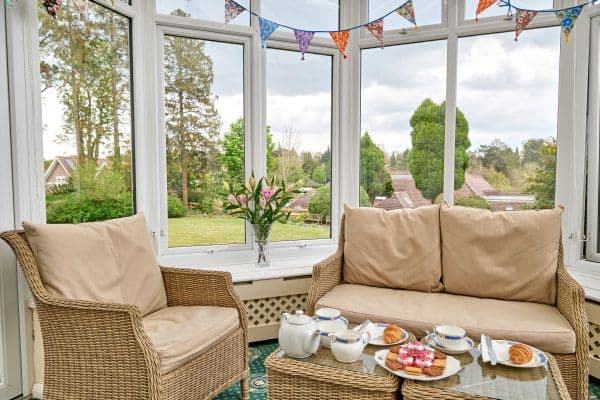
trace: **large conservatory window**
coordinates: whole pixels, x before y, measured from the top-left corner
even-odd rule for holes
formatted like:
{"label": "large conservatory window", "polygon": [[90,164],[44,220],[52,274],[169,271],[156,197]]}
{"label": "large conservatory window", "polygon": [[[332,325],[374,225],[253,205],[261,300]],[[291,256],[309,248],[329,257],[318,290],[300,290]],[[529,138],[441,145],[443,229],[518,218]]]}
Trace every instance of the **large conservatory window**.
{"label": "large conservatory window", "polygon": [[428,42],[362,50],[361,119],[360,166],[360,206],[371,206],[387,209],[413,208],[434,203],[443,191],[443,182],[445,111],[446,41]]}
{"label": "large conservatory window", "polygon": [[206,245],[245,243],[245,226],[243,221],[225,214],[223,208],[227,195],[225,182],[241,185],[244,179],[245,145],[243,83],[244,45],[166,35],[164,39],[164,96],[166,148],[166,177],[168,196],[168,247],[182,247]]}
{"label": "large conservatory window", "polygon": [[[321,0],[317,1],[297,0],[261,0],[262,17],[278,22],[278,23],[309,30],[311,29],[320,30],[331,29],[336,31],[339,27],[339,0]],[[329,37],[328,33],[319,33],[316,35]]]}
{"label": "large conservatory window", "polygon": [[[156,9],[159,14],[171,15],[181,17],[191,18],[209,21],[222,24],[224,20],[224,4],[223,0],[156,0]],[[247,12],[243,12],[229,23],[233,24],[250,26],[250,14]],[[249,9],[250,7],[250,0],[236,0],[237,3]],[[137,0],[140,1],[149,1],[147,0]]]}
{"label": "large conservatory window", "polygon": [[[463,121],[457,125],[456,159],[457,169],[455,179],[464,179],[464,183],[455,194],[455,204],[497,210],[511,210],[549,208],[554,206],[556,166],[556,148],[560,37],[560,27],[527,30],[519,42],[514,41],[515,32],[460,38],[459,44],[457,121]],[[465,174],[458,168],[460,164]]]}
{"label": "large conservatory window", "polygon": [[48,18],[41,2],[39,2],[40,67],[41,75],[44,159],[47,223],[72,223],[110,219],[130,215],[134,212],[133,151],[133,134],[131,112],[131,84],[130,19],[91,1],[87,7],[80,9],[71,2],[64,3],[58,19]]}
{"label": "large conservatory window", "polygon": [[292,216],[287,224],[274,224],[272,237],[274,241],[288,240],[300,240],[330,238],[331,234],[330,223],[331,210],[332,160],[331,149],[332,127],[332,56],[312,53],[306,53],[304,61],[300,61],[299,52],[269,48],[267,54],[267,173],[279,180],[284,179],[287,184],[294,187],[300,191],[288,206]]}
{"label": "large conservatory window", "polygon": [[[442,0],[413,0],[413,5],[416,18],[418,25],[422,26],[440,24],[442,21]],[[368,0],[369,6],[368,19],[369,21],[384,15],[398,6],[404,1],[392,0]],[[384,26],[386,30],[406,28],[413,28],[414,26],[404,18],[396,13],[394,13],[385,18]]]}

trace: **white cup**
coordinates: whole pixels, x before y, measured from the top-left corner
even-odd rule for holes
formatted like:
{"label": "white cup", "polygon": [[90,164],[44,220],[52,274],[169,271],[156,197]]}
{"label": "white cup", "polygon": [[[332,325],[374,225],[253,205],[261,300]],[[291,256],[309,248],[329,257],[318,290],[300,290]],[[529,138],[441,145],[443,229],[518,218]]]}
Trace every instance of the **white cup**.
{"label": "white cup", "polygon": [[351,363],[356,361],[360,358],[366,345],[367,345],[371,338],[369,333],[364,331],[360,332],[351,329],[328,335],[331,339],[331,350],[337,361],[344,363]]}
{"label": "white cup", "polygon": [[449,325],[439,325],[435,326],[435,338],[438,343],[442,346],[449,349],[459,349],[464,347],[466,333],[464,329],[458,326],[454,325]]}

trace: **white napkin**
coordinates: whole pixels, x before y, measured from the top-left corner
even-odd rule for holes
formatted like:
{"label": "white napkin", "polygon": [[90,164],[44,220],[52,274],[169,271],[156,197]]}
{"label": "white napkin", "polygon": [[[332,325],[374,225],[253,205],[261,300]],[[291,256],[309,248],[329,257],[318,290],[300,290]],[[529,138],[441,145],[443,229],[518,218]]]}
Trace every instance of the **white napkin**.
{"label": "white napkin", "polygon": [[368,332],[370,335],[371,339],[373,339],[382,335],[383,335],[383,328],[379,327],[375,324],[369,321],[364,325],[362,326],[361,331]]}
{"label": "white napkin", "polygon": [[485,335],[482,334],[481,337],[480,342],[480,346],[481,350],[482,360],[485,364],[485,362],[490,362],[490,359],[487,344],[485,339]]}

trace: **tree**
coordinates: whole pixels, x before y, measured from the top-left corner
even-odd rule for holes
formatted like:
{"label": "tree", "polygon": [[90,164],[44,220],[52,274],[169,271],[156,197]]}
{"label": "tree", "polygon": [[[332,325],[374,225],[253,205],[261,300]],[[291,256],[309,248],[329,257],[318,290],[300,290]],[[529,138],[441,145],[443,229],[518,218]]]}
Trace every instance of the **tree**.
{"label": "tree", "polygon": [[[189,209],[189,189],[191,185],[191,177],[200,180],[211,171],[216,171],[217,164],[220,118],[214,104],[216,97],[212,94],[213,74],[213,62],[205,51],[205,41],[183,37],[165,36],[164,45],[165,101],[166,116],[165,120],[167,139],[167,159],[170,178],[179,177],[168,182],[172,189],[179,188],[184,206]],[[174,12],[175,15],[186,15],[179,10]]]}
{"label": "tree", "polygon": [[[389,175],[385,169],[385,162],[384,153],[372,140],[368,132],[365,132],[361,138],[360,151],[360,184],[367,192],[371,201],[378,195],[382,195],[386,193],[386,181]],[[391,183],[391,176],[389,180]]]}
{"label": "tree", "polygon": [[313,153],[306,151],[305,151],[301,153],[302,162],[302,166],[304,173],[308,176],[312,176],[313,171],[315,167],[319,166],[319,160],[318,162],[315,158],[317,157],[313,157]]}
{"label": "tree", "polygon": [[539,165],[542,161],[541,148],[547,143],[545,139],[529,139],[523,143],[523,146],[521,154],[521,165],[532,163]]}
{"label": "tree", "polygon": [[362,207],[370,207],[372,206],[371,201],[368,194],[365,189],[361,186],[360,185],[359,198],[359,206]]}
{"label": "tree", "polygon": [[312,214],[317,214],[323,217],[330,215],[330,201],[331,193],[329,184],[326,184],[317,189],[315,193],[310,200],[309,205],[309,212]]}
{"label": "tree", "polygon": [[243,118],[239,118],[234,122],[230,124],[229,130],[224,136],[222,142],[223,150],[219,155],[219,161],[221,165],[225,167],[228,175],[228,181],[238,184],[242,184],[244,180],[245,140],[244,122]]}
{"label": "tree", "polygon": [[282,132],[281,139],[278,143],[277,148],[274,152],[274,168],[273,173],[278,181],[283,179],[284,181],[292,183],[302,179],[304,175],[302,167],[302,160],[297,151],[298,139],[298,134],[294,127],[291,125]]}
{"label": "tree", "polygon": [[535,202],[534,206],[537,208],[550,208],[554,207],[555,192],[556,186],[556,160],[557,148],[555,140],[545,143],[540,148],[541,164],[535,175],[528,179],[528,185],[525,192],[535,194]]}
{"label": "tree", "polygon": [[[443,191],[444,150],[445,128],[445,102],[438,104],[429,99],[425,99],[411,117],[410,123],[412,128],[411,135],[412,148],[409,153],[408,158],[409,171],[414,179],[416,187],[420,190],[425,198],[433,200]],[[471,144],[468,138],[469,126],[464,114],[457,107],[456,114],[455,147],[455,165],[454,188],[459,189],[464,183],[465,171],[468,167],[469,157],[466,151]]]}
{"label": "tree", "polygon": [[314,168],[312,172],[311,179],[316,183],[321,184],[325,184],[327,181],[327,173],[325,168],[323,165],[319,164]]}
{"label": "tree", "polygon": [[515,152],[506,144],[496,138],[490,145],[481,145],[478,151],[481,155],[481,162],[484,168],[492,168],[496,171],[508,176],[510,175],[513,170],[519,167],[520,163],[518,151]]}

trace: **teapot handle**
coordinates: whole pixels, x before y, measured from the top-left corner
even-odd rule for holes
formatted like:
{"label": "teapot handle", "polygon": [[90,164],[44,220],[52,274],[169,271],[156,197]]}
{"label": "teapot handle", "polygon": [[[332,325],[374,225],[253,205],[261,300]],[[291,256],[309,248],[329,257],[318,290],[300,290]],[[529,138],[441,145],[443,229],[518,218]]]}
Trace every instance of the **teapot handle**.
{"label": "teapot handle", "polygon": [[337,339],[337,338],[334,333],[329,333],[328,336],[330,338],[330,342],[331,344],[335,342]]}
{"label": "teapot handle", "polygon": [[349,322],[350,321],[346,320],[348,319],[342,316],[341,315],[339,319],[345,323],[346,327],[348,326]]}

